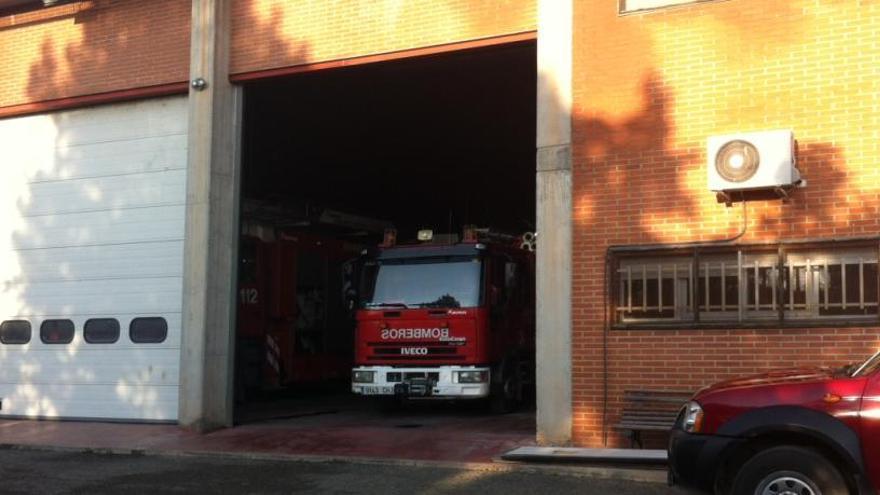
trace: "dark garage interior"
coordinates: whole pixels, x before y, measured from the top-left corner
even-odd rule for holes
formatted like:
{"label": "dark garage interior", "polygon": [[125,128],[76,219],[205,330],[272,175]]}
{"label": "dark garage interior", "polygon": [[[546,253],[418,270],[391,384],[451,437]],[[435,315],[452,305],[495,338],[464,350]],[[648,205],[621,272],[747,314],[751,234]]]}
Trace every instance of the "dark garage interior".
{"label": "dark garage interior", "polygon": [[395,227],[400,242],[414,240],[419,229],[432,229],[436,233],[460,233],[467,224],[518,235],[535,229],[535,120],[536,54],[534,41],[503,46],[309,72],[253,83],[246,86],[243,138],[243,167],[236,374],[237,422],[265,417],[267,409],[277,413],[279,404],[307,397],[320,402],[322,397],[346,395],[352,361],[354,321],[343,297],[346,262],[366,247],[378,245],[386,228]]}

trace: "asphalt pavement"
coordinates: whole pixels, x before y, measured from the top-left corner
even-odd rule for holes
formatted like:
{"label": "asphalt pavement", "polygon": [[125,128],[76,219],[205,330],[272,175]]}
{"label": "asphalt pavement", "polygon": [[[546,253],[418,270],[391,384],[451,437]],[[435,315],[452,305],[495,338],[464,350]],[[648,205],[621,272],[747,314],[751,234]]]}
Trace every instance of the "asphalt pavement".
{"label": "asphalt pavement", "polygon": [[506,495],[543,493],[562,494],[669,495],[683,493],[660,484],[590,477],[572,468],[500,466],[481,468],[456,467],[437,463],[314,461],[263,460],[231,457],[130,455],[10,449],[0,450],[0,494],[173,494],[196,493],[227,494],[285,494],[289,493],[330,494],[427,494],[502,494]]}

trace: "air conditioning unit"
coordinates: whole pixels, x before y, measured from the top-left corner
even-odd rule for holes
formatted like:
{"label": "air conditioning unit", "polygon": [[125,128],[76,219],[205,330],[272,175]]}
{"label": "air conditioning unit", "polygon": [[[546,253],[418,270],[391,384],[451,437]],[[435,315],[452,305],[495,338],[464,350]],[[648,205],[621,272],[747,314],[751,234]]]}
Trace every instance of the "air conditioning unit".
{"label": "air conditioning unit", "polygon": [[708,186],[710,190],[720,192],[768,189],[780,189],[795,185],[801,181],[799,172],[796,167],[795,141],[791,130],[775,130],[708,137],[707,147],[708,167]]}

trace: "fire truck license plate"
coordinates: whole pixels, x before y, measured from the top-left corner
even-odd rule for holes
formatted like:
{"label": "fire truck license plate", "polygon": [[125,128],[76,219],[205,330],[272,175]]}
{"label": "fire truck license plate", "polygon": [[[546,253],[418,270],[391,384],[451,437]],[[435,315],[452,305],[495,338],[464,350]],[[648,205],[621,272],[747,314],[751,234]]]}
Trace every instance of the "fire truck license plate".
{"label": "fire truck license plate", "polygon": [[392,395],[394,392],[393,387],[387,386],[361,386],[362,394],[367,395]]}

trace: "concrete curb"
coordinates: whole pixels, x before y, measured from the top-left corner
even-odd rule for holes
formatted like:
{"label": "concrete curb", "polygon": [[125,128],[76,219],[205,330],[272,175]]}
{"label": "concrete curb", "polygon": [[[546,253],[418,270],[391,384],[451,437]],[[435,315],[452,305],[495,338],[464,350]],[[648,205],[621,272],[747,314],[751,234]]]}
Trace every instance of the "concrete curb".
{"label": "concrete curb", "polygon": [[284,462],[339,463],[427,468],[439,468],[499,473],[525,472],[588,478],[666,484],[666,470],[587,466],[566,464],[560,465],[543,463],[539,464],[504,461],[499,458],[490,463],[475,463],[347,456],[330,456],[249,452],[187,451],[83,447],[0,443],[1,450],[131,456],[146,456],[168,458],[193,458]]}
{"label": "concrete curb", "polygon": [[570,463],[585,465],[613,466],[665,468],[668,463],[668,455],[665,450],[604,448],[550,447],[528,446],[522,446],[507,452],[501,455],[501,459],[509,461],[529,462]]}

